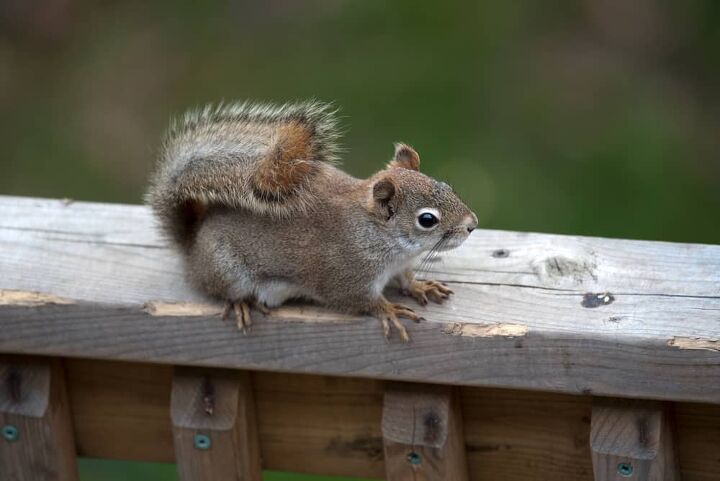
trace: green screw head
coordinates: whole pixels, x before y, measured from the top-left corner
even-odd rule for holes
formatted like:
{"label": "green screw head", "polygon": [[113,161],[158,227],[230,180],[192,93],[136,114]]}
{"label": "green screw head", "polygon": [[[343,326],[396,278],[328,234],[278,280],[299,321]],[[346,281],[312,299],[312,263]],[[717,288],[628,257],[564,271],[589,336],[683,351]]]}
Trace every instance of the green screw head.
{"label": "green screw head", "polygon": [[415,452],[410,452],[407,456],[407,461],[412,465],[418,466],[421,462],[421,455]]}
{"label": "green screw head", "polygon": [[10,442],[17,441],[19,434],[18,430],[15,426],[11,425],[4,425],[0,431],[4,439]]}
{"label": "green screw head", "polygon": [[627,462],[620,462],[617,467],[617,471],[620,475],[624,477],[628,477],[632,476],[633,470],[633,465]]}
{"label": "green screw head", "polygon": [[200,434],[196,434],[193,439],[195,448],[202,450],[207,450],[211,448],[211,440],[208,435]]}

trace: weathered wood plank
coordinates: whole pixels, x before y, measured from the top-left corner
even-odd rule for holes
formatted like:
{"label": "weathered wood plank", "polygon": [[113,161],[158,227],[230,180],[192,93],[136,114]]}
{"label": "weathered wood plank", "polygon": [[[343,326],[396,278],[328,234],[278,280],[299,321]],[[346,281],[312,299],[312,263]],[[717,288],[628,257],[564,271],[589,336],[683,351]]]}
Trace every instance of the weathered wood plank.
{"label": "weathered wood plank", "polygon": [[[548,307],[547,293],[539,291],[521,298],[511,292],[501,292],[505,305],[487,306],[482,315],[489,323],[475,331],[476,299],[493,295],[482,288],[455,286],[458,298],[446,311],[434,307],[434,320],[412,326],[413,343],[385,343],[375,320],[335,320],[334,315],[307,308],[280,311],[277,317],[257,320],[250,335],[246,337],[231,324],[221,322],[219,315],[199,317],[149,315],[141,306],[120,306],[84,303],[0,306],[0,351],[237,368],[331,374],[455,384],[523,388],[578,393],[716,402],[720,401],[720,351],[682,349],[669,344],[673,337],[641,338],[617,332],[612,336],[558,330],[536,324],[528,326],[501,316],[526,316],[527,321],[543,317],[551,324],[574,306],[567,298],[559,298],[554,308]],[[657,317],[676,314],[676,305],[669,302]],[[510,326],[520,330],[503,330],[514,321]]]}
{"label": "weathered wood plank", "polygon": [[676,453],[673,422],[669,405],[661,402],[606,398],[595,398],[593,402],[590,440],[595,481],[622,481],[629,478],[639,481],[680,481],[680,471]]}
{"label": "weathered wood plank", "polygon": [[70,410],[62,366],[59,361],[8,357],[0,357],[0,479],[18,481],[73,481],[78,479],[75,452],[75,447]]}
{"label": "weathered wood plank", "polygon": [[375,377],[386,379],[536,389],[615,396],[720,402],[720,366],[720,247],[484,231],[478,231],[467,244],[432,267],[435,274],[452,283],[457,295],[449,304],[418,309],[429,322],[409,327],[414,340],[410,345],[386,344],[373,319],[353,319],[308,307],[279,309],[269,320],[260,318],[247,338],[219,320],[219,306],[189,309],[204,316],[190,317],[179,311],[144,311],[141,305],[155,299],[198,302],[203,298],[185,285],[176,255],[165,249],[152,227],[152,219],[144,207],[11,198],[0,198],[0,289],[44,292],[72,300],[71,304],[53,304],[16,293],[0,295],[0,351],[106,358],[111,359]]}
{"label": "weathered wood plank", "polygon": [[173,425],[173,436],[178,474],[181,481],[223,480],[234,481],[261,481],[260,457],[255,411],[255,405],[250,378],[246,371],[210,370],[197,368],[177,367],[173,375],[170,412]]}
{"label": "weathered wood plank", "polygon": [[[574,292],[607,292],[628,295],[665,294],[720,297],[720,246],[598,238],[490,230],[479,230],[458,250],[446,253],[441,260],[430,264],[429,274],[449,281],[497,284],[559,289]],[[148,276],[146,283],[150,293],[167,292],[152,298],[186,300],[188,295],[180,284],[164,285],[156,279],[175,280],[181,270],[174,255],[168,255],[150,211],[143,206],[81,202],[66,202],[62,200],[0,196],[0,240],[42,254],[52,251],[41,247],[49,243],[72,259],[74,253],[84,257],[91,252],[88,248],[105,249],[114,254],[93,268],[113,263],[117,257],[138,261],[123,267],[121,274],[130,275],[136,283]],[[142,302],[147,299],[141,293],[122,284],[118,293],[107,287],[93,286],[85,288],[72,283],[59,295],[93,301]],[[25,276],[20,272],[15,275],[15,289],[51,291],[58,289],[54,278],[43,280]],[[62,260],[47,256],[52,265],[45,268],[48,274],[53,272],[52,266],[61,265],[63,271],[84,272],[76,265],[63,265]],[[4,262],[17,262],[23,267],[24,255],[6,253],[0,257]],[[48,289],[41,289],[39,282],[47,282]]]}
{"label": "weathered wood plank", "polygon": [[[384,383],[374,380],[258,372],[252,372],[252,380],[256,402],[261,452],[265,469],[343,476],[355,476],[385,479],[381,425]],[[576,481],[593,481],[590,440],[591,397],[538,392],[479,388],[461,388],[464,437],[471,480],[548,481],[567,478]],[[173,462],[172,429],[168,414],[173,369],[168,366],[70,359],[66,363],[78,451],[81,456],[150,461]],[[680,402],[676,407],[679,458],[684,481],[720,481],[720,406]],[[108,431],[113,433],[113,443],[106,443]]]}
{"label": "weathered wood plank", "polygon": [[400,383],[389,383],[386,387],[384,396],[382,425],[386,472],[386,480],[391,481],[468,481],[468,474],[459,397],[456,388],[445,386]]}

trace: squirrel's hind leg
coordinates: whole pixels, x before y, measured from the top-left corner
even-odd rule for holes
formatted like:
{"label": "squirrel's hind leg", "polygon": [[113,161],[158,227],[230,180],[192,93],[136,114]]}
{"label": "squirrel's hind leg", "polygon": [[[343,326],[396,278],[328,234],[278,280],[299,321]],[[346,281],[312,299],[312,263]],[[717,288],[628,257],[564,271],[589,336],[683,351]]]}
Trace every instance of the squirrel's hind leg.
{"label": "squirrel's hind leg", "polygon": [[263,304],[254,300],[247,299],[240,301],[228,301],[226,302],[224,311],[222,316],[223,320],[227,319],[231,313],[234,315],[237,326],[245,335],[252,324],[251,308],[254,308],[267,316],[271,311]]}

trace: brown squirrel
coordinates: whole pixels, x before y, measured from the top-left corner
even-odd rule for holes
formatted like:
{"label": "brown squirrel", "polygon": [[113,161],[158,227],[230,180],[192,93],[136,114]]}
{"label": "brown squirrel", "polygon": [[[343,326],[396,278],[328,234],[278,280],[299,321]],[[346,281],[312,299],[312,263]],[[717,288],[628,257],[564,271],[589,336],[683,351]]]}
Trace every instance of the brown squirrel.
{"label": "brown squirrel", "polygon": [[184,255],[190,280],[206,294],[226,301],[225,317],[232,311],[243,331],[251,324],[250,307],[265,312],[291,298],[305,298],[344,312],[373,315],[381,321],[386,339],[393,324],[405,342],[410,339],[399,317],[419,322],[422,318],[406,306],[389,302],[382,292],[392,280],[423,306],[430,299],[440,304],[453,292],[442,282],[416,280],[411,267],[424,256],[460,246],[477,226],[477,218],[448,186],[419,172],[419,154],[403,142],[395,145],[395,155],[385,169],[365,180],[357,179],[336,168],[338,124],[331,106],[312,101],[279,106],[248,103],[213,106],[190,112],[172,124],[164,142],[161,159],[146,197],[162,226]]}

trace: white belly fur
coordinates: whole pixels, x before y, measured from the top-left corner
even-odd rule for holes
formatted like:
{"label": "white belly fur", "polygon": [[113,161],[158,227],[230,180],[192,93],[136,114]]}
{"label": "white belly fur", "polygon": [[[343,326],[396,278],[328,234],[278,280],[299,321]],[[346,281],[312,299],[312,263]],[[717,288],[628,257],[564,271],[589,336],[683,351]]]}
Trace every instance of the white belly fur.
{"label": "white belly fur", "polygon": [[260,284],[257,288],[256,296],[257,300],[271,308],[277,307],[281,305],[289,299],[302,298],[312,300],[316,300],[312,294],[302,287],[291,283],[279,281],[274,281]]}

